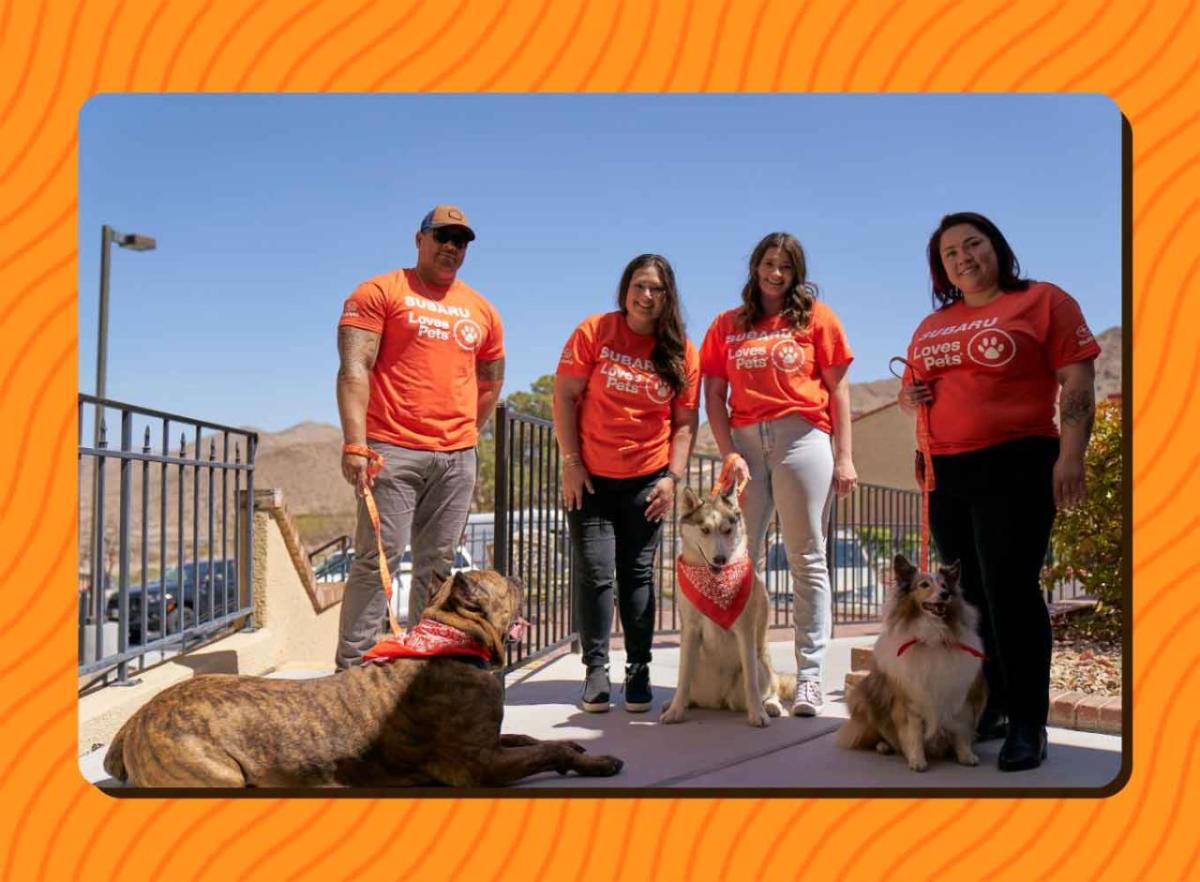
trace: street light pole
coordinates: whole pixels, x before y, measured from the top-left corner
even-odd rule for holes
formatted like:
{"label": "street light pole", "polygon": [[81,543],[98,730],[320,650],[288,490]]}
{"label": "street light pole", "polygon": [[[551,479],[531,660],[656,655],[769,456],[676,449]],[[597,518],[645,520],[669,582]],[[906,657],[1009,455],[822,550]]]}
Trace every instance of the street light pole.
{"label": "street light pole", "polygon": [[[98,333],[96,383],[96,398],[102,400],[106,397],[106,374],[110,261],[111,246],[115,243],[120,247],[138,251],[152,250],[156,248],[156,239],[147,235],[122,233],[105,224],[102,228],[100,267]],[[90,559],[92,567],[91,584],[94,592],[99,578],[102,582],[99,596],[103,596],[102,571],[103,565],[97,515],[99,503],[100,481],[100,471],[105,465],[103,458],[96,456],[93,478],[91,538]],[[99,449],[104,407],[98,402],[95,407],[93,447]],[[89,608],[97,609],[93,603]]]}

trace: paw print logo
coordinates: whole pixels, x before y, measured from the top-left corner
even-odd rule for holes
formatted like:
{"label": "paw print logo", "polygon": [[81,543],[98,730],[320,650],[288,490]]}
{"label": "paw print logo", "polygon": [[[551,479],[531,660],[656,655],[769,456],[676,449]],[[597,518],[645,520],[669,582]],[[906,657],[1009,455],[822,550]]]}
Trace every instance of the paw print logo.
{"label": "paw print logo", "polygon": [[989,361],[997,361],[1002,357],[1006,348],[1006,343],[995,335],[991,335],[980,340],[977,345],[982,356]]}
{"label": "paw print logo", "polygon": [[787,373],[792,373],[800,369],[805,364],[805,357],[803,349],[792,339],[784,339],[777,342],[771,349],[771,362],[777,370]]}
{"label": "paw print logo", "polygon": [[650,400],[658,404],[664,404],[670,401],[673,395],[671,387],[664,381],[656,376],[648,377],[648,381],[645,387],[647,394]]}
{"label": "paw print logo", "polygon": [[480,327],[473,321],[469,319],[459,319],[453,327],[453,336],[457,344],[466,351],[476,351],[482,336]]}
{"label": "paw print logo", "polygon": [[1006,332],[996,328],[991,328],[980,332],[973,336],[967,345],[967,352],[972,361],[982,366],[992,368],[1004,366],[1012,360],[1016,353],[1015,340]]}

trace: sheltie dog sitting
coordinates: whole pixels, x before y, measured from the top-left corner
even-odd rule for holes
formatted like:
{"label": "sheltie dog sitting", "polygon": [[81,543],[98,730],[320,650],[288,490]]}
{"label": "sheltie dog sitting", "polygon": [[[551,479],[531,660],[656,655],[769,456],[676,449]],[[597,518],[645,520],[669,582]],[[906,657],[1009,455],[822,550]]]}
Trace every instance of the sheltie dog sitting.
{"label": "sheltie dog sitting", "polygon": [[982,642],[977,632],[978,611],[963,599],[959,585],[960,563],[939,567],[937,574],[920,572],[900,554],[894,558],[895,587],[884,608],[883,629],[876,642],[867,677],[847,696],[851,717],[837,732],[836,743],[843,748],[871,748],[886,755],[899,750],[915,772],[927,769],[928,759],[954,755],[960,764],[975,766],[979,760],[971,747],[976,726],[986,702],[987,691],[982,669]]}

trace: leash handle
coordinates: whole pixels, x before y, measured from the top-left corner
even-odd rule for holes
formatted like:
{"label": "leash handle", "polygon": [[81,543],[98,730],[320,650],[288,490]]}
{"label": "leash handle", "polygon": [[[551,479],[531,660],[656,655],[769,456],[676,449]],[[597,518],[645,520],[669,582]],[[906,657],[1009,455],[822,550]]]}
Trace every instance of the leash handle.
{"label": "leash handle", "polygon": [[[378,509],[368,480],[362,480],[359,485],[374,530],[377,546],[381,585],[386,598],[389,627],[393,636],[399,637],[401,630],[392,607],[392,599],[391,576],[383,543]],[[363,456],[368,460],[367,477],[372,478],[381,472],[384,466],[384,459],[380,453],[364,445],[347,443],[343,445],[343,452]]]}
{"label": "leash handle", "polygon": [[[922,517],[920,533],[919,566],[922,571],[929,571],[930,545],[930,514],[929,505],[930,491],[936,487],[932,461],[929,422],[929,403],[923,402],[918,406],[916,439],[918,449],[922,458],[921,488],[922,492]],[[889,360],[889,371],[903,383],[905,374],[896,370],[896,363],[903,365],[917,382],[928,383],[921,370],[903,357],[894,357]]]}

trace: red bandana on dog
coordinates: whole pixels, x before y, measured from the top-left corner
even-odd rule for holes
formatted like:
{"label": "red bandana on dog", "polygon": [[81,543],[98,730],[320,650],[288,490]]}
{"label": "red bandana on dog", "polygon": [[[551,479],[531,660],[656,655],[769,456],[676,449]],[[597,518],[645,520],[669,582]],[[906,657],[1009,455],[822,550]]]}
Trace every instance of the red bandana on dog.
{"label": "red bandana on dog", "polygon": [[391,637],[381,640],[363,656],[364,664],[372,662],[386,662],[395,658],[426,658],[440,656],[469,656],[481,658],[486,662],[491,662],[491,653],[482,643],[459,629],[425,617],[416,626],[400,637]]}
{"label": "red bandana on dog", "polygon": [[677,557],[676,571],[683,593],[694,606],[723,629],[728,630],[742,612],[750,595],[753,578],[753,570],[750,558],[745,556],[719,568],[716,572],[706,565],[694,566]]}

